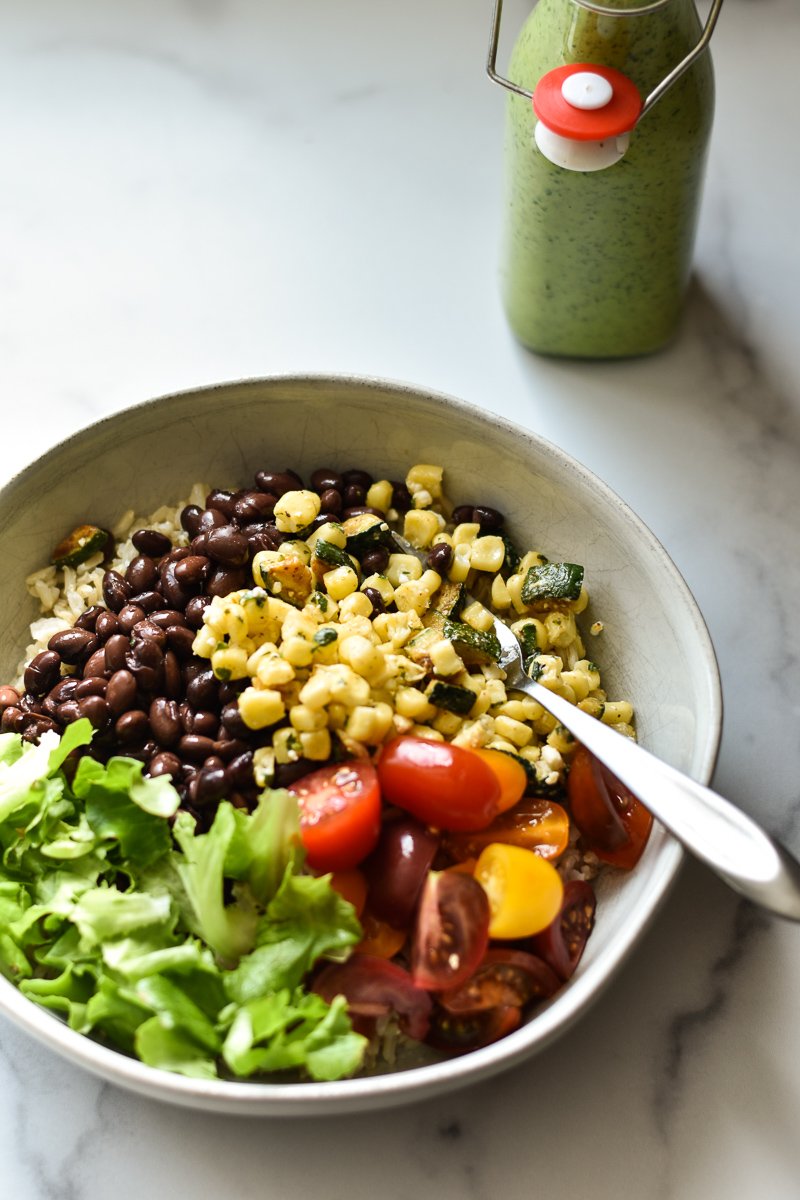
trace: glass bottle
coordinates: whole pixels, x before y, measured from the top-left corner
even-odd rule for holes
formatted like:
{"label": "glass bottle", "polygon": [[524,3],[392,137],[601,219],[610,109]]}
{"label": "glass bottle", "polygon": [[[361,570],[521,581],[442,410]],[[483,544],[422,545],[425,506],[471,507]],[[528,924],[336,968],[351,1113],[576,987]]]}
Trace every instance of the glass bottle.
{"label": "glass bottle", "polygon": [[[548,355],[606,358],[648,354],[668,342],[677,330],[690,269],[714,102],[712,66],[707,50],[697,55],[680,77],[653,96],[670,74],[697,47],[702,31],[693,0],[661,0],[644,6],[641,0],[606,0],[600,7],[583,0],[539,0],[518,36],[510,61],[508,82],[517,87],[507,100],[505,163],[506,171],[505,224],[501,272],[503,301],[510,325],[522,344]],[[647,99],[622,157],[599,170],[566,169],[543,155],[534,138],[538,119],[528,96],[552,68],[575,63],[595,64],[622,72]]]}

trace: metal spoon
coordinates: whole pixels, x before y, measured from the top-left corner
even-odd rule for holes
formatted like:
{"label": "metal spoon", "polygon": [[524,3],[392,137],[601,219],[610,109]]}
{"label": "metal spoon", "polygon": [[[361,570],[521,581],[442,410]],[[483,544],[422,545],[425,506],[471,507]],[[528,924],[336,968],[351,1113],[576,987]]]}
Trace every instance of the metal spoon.
{"label": "metal spoon", "polygon": [[[618,733],[527,676],[521,647],[513,631],[495,616],[493,628],[501,647],[500,667],[506,674],[506,686],[530,695],[580,741],[602,763],[646,806],[651,813],[687,850],[714,870],[728,885],[748,899],[779,916],[800,922],[800,865],[790,852],[731,802],[667,764],[630,739]],[[425,556],[403,538],[393,535],[403,551],[424,560]]]}

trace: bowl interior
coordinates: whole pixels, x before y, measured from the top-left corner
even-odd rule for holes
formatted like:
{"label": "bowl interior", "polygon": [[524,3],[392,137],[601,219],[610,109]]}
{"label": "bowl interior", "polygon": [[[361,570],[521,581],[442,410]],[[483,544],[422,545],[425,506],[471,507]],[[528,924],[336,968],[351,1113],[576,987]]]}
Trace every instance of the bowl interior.
{"label": "bowl interior", "polygon": [[[26,575],[45,564],[51,547],[72,527],[88,521],[109,527],[129,508],[144,516],[163,503],[178,502],[197,480],[215,486],[246,485],[257,469],[291,467],[304,474],[319,466],[367,468],[375,477],[402,478],[414,462],[442,463],[448,496],[456,502],[487,503],[503,511],[518,543],[549,556],[583,564],[592,601],[581,619],[589,656],[599,661],[609,694],[635,702],[640,740],[660,757],[704,782],[710,778],[719,742],[721,713],[718,672],[707,633],[691,595],[660,544],[609,489],[560,450],[531,433],[444,396],[374,380],[304,377],[268,379],[206,389],[152,401],[105,419],[58,446],[8,484],[0,494],[1,603],[6,618],[0,630],[0,678],[13,679],[36,608],[23,587]],[[591,1000],[634,944],[667,889],[681,858],[676,844],[657,827],[637,869],[629,875],[613,874],[602,882],[598,923],[575,979],[542,1013],[510,1038],[465,1057],[386,1076],[327,1084],[238,1084],[189,1080],[156,1072],[69,1031],[0,979],[0,1009],[90,1069],[150,1094],[197,1106],[247,1112],[339,1112],[426,1095],[517,1060],[557,1035]],[[605,629],[598,638],[585,636],[591,622],[600,619]]]}

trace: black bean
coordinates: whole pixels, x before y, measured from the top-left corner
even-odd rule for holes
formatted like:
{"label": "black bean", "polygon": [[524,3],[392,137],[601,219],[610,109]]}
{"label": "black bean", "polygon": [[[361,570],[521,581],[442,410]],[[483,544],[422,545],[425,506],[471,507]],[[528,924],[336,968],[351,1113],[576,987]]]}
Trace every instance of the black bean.
{"label": "black bean", "polygon": [[378,546],[366,551],[361,560],[361,564],[364,575],[378,574],[382,574],[388,565],[390,552],[385,546]]}
{"label": "black bean", "polygon": [[[156,641],[148,640],[141,640],[133,644],[131,650],[126,656],[126,666],[136,674],[137,669],[142,667],[157,670],[163,668],[163,651]],[[158,631],[163,635],[164,631]]]}
{"label": "black bean", "polygon": [[83,666],[82,673],[84,678],[103,676],[106,670],[106,659],[104,647],[101,647],[90,655]]}
{"label": "black bean", "polygon": [[255,474],[255,484],[261,491],[269,493],[279,498],[287,492],[304,488],[302,478],[292,470],[288,469],[282,472],[272,472],[260,471]]}
{"label": "black bean", "polygon": [[16,689],[8,685],[0,686],[0,711],[17,705],[20,697]]}
{"label": "black bean", "polygon": [[25,713],[40,713],[45,711],[41,699],[33,696],[26,692],[21,698],[19,702],[19,706]]}
{"label": "black bean", "polygon": [[182,765],[179,759],[173,754],[165,751],[156,754],[151,759],[148,766],[147,773],[152,777],[160,776],[165,774],[177,778],[181,770]]}
{"label": "black bean", "polygon": [[184,661],[193,656],[192,648],[196,634],[194,630],[172,624],[166,631],[167,643],[178,659]]}
{"label": "black bean", "polygon": [[205,504],[206,510],[211,509],[215,509],[222,513],[229,520],[233,517],[234,507],[238,495],[230,490],[215,488],[205,497]]}
{"label": "black bean", "polygon": [[342,511],[343,503],[341,493],[335,489],[330,487],[323,490],[320,494],[321,512],[335,516]]}
{"label": "black bean", "polygon": [[310,477],[310,482],[312,489],[316,491],[321,495],[325,491],[331,489],[341,492],[344,486],[344,482],[341,474],[331,468],[325,467],[314,470]]}
{"label": "black bean", "polygon": [[411,495],[408,488],[404,482],[392,481],[392,507],[402,514],[413,507],[413,503]]}
{"label": "black bean", "polygon": [[105,700],[100,695],[89,695],[77,701],[81,717],[87,718],[95,729],[101,729],[109,722],[110,711]]}
{"label": "black bean", "polygon": [[243,566],[248,560],[248,542],[246,536],[233,525],[227,525],[210,530],[207,537],[207,554],[214,562],[226,567],[232,567]]}
{"label": "black bean", "polygon": [[382,595],[376,588],[371,587],[367,587],[363,589],[364,594],[370,601],[372,605],[372,611],[371,616],[379,615],[385,611],[385,606]]}
{"label": "black bean", "polygon": [[164,598],[160,591],[153,589],[137,593],[130,597],[130,603],[136,605],[145,611],[146,615],[161,608],[164,604]]}
{"label": "black bean", "polygon": [[248,788],[253,786],[254,782],[253,753],[250,751],[246,751],[230,761],[226,768],[226,774],[229,786],[233,790]]}
{"label": "black bean", "polygon": [[237,699],[239,695],[249,681],[241,679],[242,680],[231,680],[220,683],[218,692],[220,704],[224,706]]}
{"label": "black bean", "polygon": [[462,505],[455,507],[452,513],[452,521],[456,524],[472,523],[473,517],[474,507],[470,505]]}
{"label": "black bean", "polygon": [[61,703],[74,697],[79,682],[78,678],[73,676],[63,678],[54,686],[47,698],[57,703]]}
{"label": "black bean", "polygon": [[55,715],[58,721],[63,725],[69,724],[79,719],[81,715],[79,702],[73,699],[69,699],[58,705]]}
{"label": "black bean", "polygon": [[202,627],[203,623],[203,615],[211,600],[210,596],[200,595],[189,600],[186,606],[185,612],[186,620],[189,626],[196,630]]}
{"label": "black bean", "polygon": [[[47,650],[41,652],[34,657],[25,669],[23,678],[26,690],[30,693],[37,696],[43,696],[55,686],[60,676],[61,659],[58,653],[52,650]],[[17,702],[19,698],[15,691],[13,703]]]}
{"label": "black bean", "polygon": [[204,669],[187,684],[186,691],[187,699],[192,708],[206,710],[217,710],[219,706],[218,691],[218,682],[210,669]]}
{"label": "black bean", "polygon": [[136,680],[131,672],[124,668],[114,672],[108,681],[105,698],[110,709],[115,715],[119,716],[130,709],[135,702],[137,691]]}
{"label": "black bean", "polygon": [[234,518],[245,525],[254,522],[259,522],[272,515],[277,498],[273,493],[258,491],[247,491],[234,503]]}
{"label": "black bean", "polygon": [[208,574],[211,567],[210,559],[204,556],[191,554],[175,564],[175,577],[183,587],[191,587],[200,586]]}
{"label": "black bean", "polygon": [[191,556],[197,555],[207,557],[207,531],[203,531],[193,538],[188,548]]}
{"label": "black bean", "polygon": [[73,627],[59,632],[53,635],[48,642],[48,650],[55,651],[63,661],[71,665],[77,665],[85,660],[99,648],[99,640],[92,632]]}
{"label": "black bean", "polygon": [[[181,510],[180,517],[181,527],[188,533],[190,537],[194,537],[199,532],[200,526],[200,518],[203,510],[198,505],[187,505]],[[171,547],[171,544],[162,552],[166,554]]]}
{"label": "black bean", "polygon": [[120,574],[113,570],[107,570],[103,578],[103,595],[108,608],[114,612],[118,612],[127,602],[132,592],[130,586]]}
{"label": "black bean", "polygon": [[172,548],[172,543],[167,536],[153,529],[141,529],[134,532],[131,539],[135,548],[142,554],[147,555],[152,558],[160,558]]}
{"label": "black bean", "polygon": [[139,555],[130,562],[125,573],[125,578],[134,592],[141,592],[152,588],[158,577],[156,566],[152,558],[145,555]]}
{"label": "black bean", "polygon": [[183,683],[179,660],[173,650],[169,649],[164,653],[163,682],[164,694],[171,699],[178,699],[183,693]]}
{"label": "black bean", "polygon": [[287,787],[310,772],[318,769],[319,764],[301,758],[296,762],[276,765],[273,782],[275,787]]}
{"label": "black bean", "polygon": [[45,732],[53,731],[58,732],[59,728],[58,723],[46,715],[34,714],[26,714],[19,723],[17,732],[21,732],[23,739],[30,742],[37,742]]}
{"label": "black bean", "polygon": [[440,542],[433,546],[428,552],[426,559],[427,566],[441,575],[445,574],[449,567],[453,556],[453,549],[447,542]]}
{"label": "black bean", "polygon": [[357,486],[361,488],[365,491],[369,489],[373,482],[373,477],[367,472],[361,469],[348,469],[343,472],[342,477],[345,486]]}
{"label": "black bean", "polygon": [[183,613],[171,609],[161,608],[147,615],[149,620],[161,628],[165,630],[172,626],[187,627],[187,620]]}
{"label": "black bean", "polygon": [[162,650],[166,647],[167,639],[166,631],[157,624],[146,618],[136,623],[131,630],[131,641],[135,650],[142,642],[152,642]]}
{"label": "black bean", "polygon": [[77,682],[73,695],[77,701],[91,695],[101,696],[105,696],[107,689],[108,683],[106,679],[97,676],[85,678]]}
{"label": "black bean", "polygon": [[263,550],[276,550],[284,540],[284,536],[274,525],[265,524],[261,526],[247,526],[246,532],[249,553],[253,555]]}
{"label": "black bean", "polygon": [[152,701],[149,711],[149,723],[155,738],[162,747],[173,747],[182,735],[183,731],[177,701],[159,697]]}
{"label": "black bean", "polygon": [[145,615],[144,609],[135,604],[127,603],[119,610],[118,617],[120,631],[125,634],[129,635],[136,624],[144,619]]}
{"label": "black bean", "polygon": [[141,710],[131,710],[122,714],[117,720],[114,726],[114,735],[120,744],[127,747],[132,746],[143,745],[149,733],[149,724],[147,714]]}
{"label": "black bean", "polygon": [[188,556],[190,552],[186,546],[175,546],[162,559],[158,565],[159,577],[163,576],[163,573],[170,564],[174,564]]}
{"label": "black bean", "polygon": [[191,728],[186,730],[189,732],[211,738],[212,740],[216,738],[219,722],[216,713],[204,711],[194,711],[191,720]]}
{"label": "black bean", "polygon": [[94,632],[96,631],[96,622],[101,614],[105,614],[107,610],[101,606],[93,605],[78,617],[74,623],[75,627]]}
{"label": "black bean", "polygon": [[246,737],[250,731],[248,727],[243,720],[236,701],[231,701],[224,706],[221,711],[220,718],[222,724],[227,731],[235,737]]}
{"label": "black bean", "polygon": [[25,719],[25,713],[17,706],[12,705],[5,708],[0,719],[0,729],[3,732],[18,732]]}
{"label": "black bean", "polygon": [[224,767],[211,767],[204,765],[197,778],[195,790],[195,802],[200,805],[210,804],[220,800],[225,796],[228,790],[228,784]]}
{"label": "black bean", "polygon": [[219,734],[215,743],[215,754],[225,762],[229,762],[238,757],[249,750],[248,742],[242,739],[231,737],[228,731],[221,727]]}
{"label": "black bean", "polygon": [[201,763],[214,752],[214,741],[206,736],[194,734],[185,734],[178,743],[178,751],[179,755],[193,763]]}
{"label": "black bean", "polygon": [[183,587],[175,576],[175,563],[171,562],[166,566],[161,578],[161,591],[169,606],[180,611],[184,610],[193,594]]}
{"label": "black bean", "polygon": [[102,610],[96,621],[95,632],[100,639],[104,641],[115,633],[119,632],[119,619],[115,614],[107,610]]}
{"label": "black bean", "polygon": [[342,505],[345,510],[354,507],[366,504],[366,489],[358,484],[352,483],[346,486],[342,493]]}
{"label": "black bean", "polygon": [[226,568],[220,567],[213,572],[205,588],[210,596],[226,596],[231,592],[245,587],[248,582],[248,575],[245,568]]}
{"label": "black bean", "polygon": [[382,518],[385,516],[383,511],[376,508],[361,504],[345,508],[340,516],[344,520],[360,515],[369,514]]}
{"label": "black bean", "polygon": [[473,509],[472,516],[472,521],[480,526],[481,533],[496,533],[502,529],[504,524],[505,519],[503,514],[497,510],[488,506],[477,506]]}

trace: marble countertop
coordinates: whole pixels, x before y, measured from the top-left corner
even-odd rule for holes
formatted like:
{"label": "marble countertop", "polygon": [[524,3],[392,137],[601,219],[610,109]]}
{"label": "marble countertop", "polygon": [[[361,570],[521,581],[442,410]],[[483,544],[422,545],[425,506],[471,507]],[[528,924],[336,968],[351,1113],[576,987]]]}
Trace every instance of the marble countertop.
{"label": "marble countertop", "polygon": [[[603,476],[649,524],[684,573],[707,619],[720,660],[727,718],[715,785],[800,851],[799,625],[800,411],[797,202],[800,156],[790,128],[800,14],[793,0],[727,0],[715,38],[718,104],[692,294],[678,342],[655,358],[604,365],[538,359],[518,347],[505,325],[496,288],[503,101],[483,76],[490,0],[278,4],[276,0],[38,0],[25,6],[0,0],[0,124],[3,146],[0,234],[0,473],[3,477],[85,422],[152,395],[219,380],[281,372],[357,372],[431,385],[538,430]],[[23,1200],[131,1200],[152,1196],[431,1200],[634,1195],[637,1200],[786,1200],[800,1196],[800,1050],[796,998],[800,985],[800,930],[757,914],[696,865],[689,864],[638,951],[594,1008],[567,1036],[526,1065],[470,1090],[394,1112],[306,1121],[224,1119],[158,1105],[102,1084],[0,1021],[0,1156],[4,1194]],[[528,5],[507,0],[507,28],[518,28]]]}

